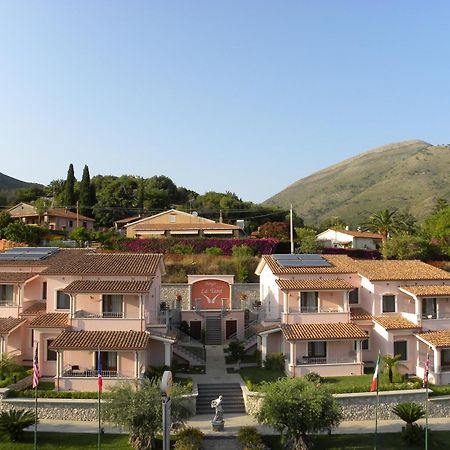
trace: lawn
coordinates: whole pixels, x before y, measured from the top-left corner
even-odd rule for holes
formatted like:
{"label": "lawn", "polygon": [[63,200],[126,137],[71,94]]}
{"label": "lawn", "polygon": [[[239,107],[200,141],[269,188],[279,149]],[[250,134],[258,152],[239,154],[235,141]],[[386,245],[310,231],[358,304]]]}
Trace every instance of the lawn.
{"label": "lawn", "polygon": [[[343,434],[339,435],[335,434],[330,436],[326,435],[316,436],[314,439],[315,444],[313,448],[316,450],[352,449],[357,450],[372,450],[374,447],[374,438],[373,434],[351,434],[347,435]],[[397,450],[403,448],[410,450],[421,450],[425,447],[423,443],[415,445],[407,444],[402,439],[400,433],[381,433],[378,435],[377,448],[380,450]],[[450,439],[450,431],[435,431],[431,433],[429,449],[448,448],[448,443]],[[279,436],[263,436],[264,442],[273,450],[282,450]]]}
{"label": "lawn", "polygon": [[[238,372],[242,377],[247,386],[251,390],[258,390],[261,383],[265,381],[270,382],[276,381],[280,378],[286,377],[285,371],[281,370],[270,370],[262,368],[254,367],[247,368],[241,368]],[[231,369],[229,373],[235,373]]]}

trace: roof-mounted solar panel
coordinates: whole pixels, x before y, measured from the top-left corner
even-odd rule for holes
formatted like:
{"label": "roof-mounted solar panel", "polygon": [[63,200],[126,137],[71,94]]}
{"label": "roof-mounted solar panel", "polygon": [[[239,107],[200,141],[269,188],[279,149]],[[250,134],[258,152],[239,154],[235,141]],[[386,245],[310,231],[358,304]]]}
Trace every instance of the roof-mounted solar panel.
{"label": "roof-mounted solar panel", "polygon": [[285,267],[332,267],[332,264],[320,255],[316,254],[276,254],[271,256],[280,266]]}
{"label": "roof-mounted solar panel", "polygon": [[37,261],[46,259],[49,256],[57,252],[60,249],[57,247],[17,247],[10,249],[6,250],[4,253],[0,253],[0,261]]}

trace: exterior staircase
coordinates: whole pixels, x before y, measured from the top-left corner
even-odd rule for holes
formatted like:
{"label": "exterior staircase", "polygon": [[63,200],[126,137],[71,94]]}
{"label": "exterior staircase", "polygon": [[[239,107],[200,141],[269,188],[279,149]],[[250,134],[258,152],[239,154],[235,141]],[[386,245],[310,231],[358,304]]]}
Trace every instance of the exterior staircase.
{"label": "exterior staircase", "polygon": [[231,383],[229,384],[198,384],[198,394],[196,402],[196,414],[207,414],[211,415],[211,419],[214,415],[214,410],[211,406],[211,401],[215,399],[220,395],[224,396],[222,402],[225,419],[226,421],[226,414],[237,413],[246,414],[242,391],[239,383]]}
{"label": "exterior staircase", "polygon": [[[177,355],[189,363],[189,365],[195,366],[204,365],[206,364],[205,360],[197,353],[195,353],[184,346],[180,345],[174,345],[173,348],[173,353]],[[197,347],[200,349],[203,351],[202,347]]]}
{"label": "exterior staircase", "polygon": [[220,315],[216,316],[208,316],[206,319],[206,345],[218,345],[222,344],[222,337],[221,316]]}

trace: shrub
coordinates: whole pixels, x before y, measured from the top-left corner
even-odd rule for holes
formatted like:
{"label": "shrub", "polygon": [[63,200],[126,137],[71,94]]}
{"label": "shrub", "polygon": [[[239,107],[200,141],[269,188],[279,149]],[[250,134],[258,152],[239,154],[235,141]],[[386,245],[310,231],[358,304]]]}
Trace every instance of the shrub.
{"label": "shrub", "polygon": [[322,378],[318,373],[314,372],[311,372],[304,375],[304,379],[315,384],[319,384],[322,382]]}
{"label": "shrub", "polygon": [[0,412],[0,433],[8,436],[10,440],[14,442],[20,440],[23,434],[24,429],[35,423],[35,416],[32,412],[23,410],[19,410],[11,409],[12,410]]}
{"label": "shrub", "polygon": [[258,450],[266,448],[263,443],[262,439],[256,428],[252,426],[244,426],[246,427],[241,427],[238,433],[238,440],[242,447],[242,450]]}
{"label": "shrub", "polygon": [[219,256],[223,255],[223,250],[217,247],[207,247],[204,252],[206,253],[204,254],[215,256]]}
{"label": "shrub", "polygon": [[194,253],[194,249],[192,245],[185,244],[187,245],[179,244],[174,244],[171,249],[172,253],[179,254],[192,254]]}
{"label": "shrub", "polygon": [[234,257],[234,265],[236,276],[236,281],[240,283],[246,283],[250,281],[251,274],[254,270],[255,261],[254,257],[250,257],[248,256],[244,257],[238,256],[240,257]]}
{"label": "shrub", "polygon": [[264,364],[265,369],[272,370],[284,370],[284,366],[285,356],[283,353],[272,353],[274,354],[267,355]]}
{"label": "shrub", "polygon": [[408,402],[404,403],[401,403],[395,406],[391,411],[398,416],[402,420],[407,423],[407,427],[411,427],[413,423],[422,418],[425,417],[425,412],[422,405],[412,402]]}
{"label": "shrub", "polygon": [[232,256],[235,257],[245,257],[254,256],[254,252],[252,248],[247,245],[243,244],[241,245],[237,245],[232,247]]}
{"label": "shrub", "polygon": [[242,358],[245,353],[244,346],[242,342],[236,339],[235,339],[231,341],[230,342],[228,348],[228,352],[230,356],[230,360],[234,362],[238,361]]}
{"label": "shrub", "polygon": [[[425,437],[425,429],[420,425],[416,424],[412,424],[411,426],[405,428],[401,433],[402,438],[407,442],[412,444],[419,445],[423,444]],[[427,432],[430,433],[430,431]]]}
{"label": "shrub", "polygon": [[174,449],[179,450],[197,450],[202,448],[203,438],[204,440],[204,434],[199,430],[193,427],[186,427],[177,433],[177,440],[174,446]]}

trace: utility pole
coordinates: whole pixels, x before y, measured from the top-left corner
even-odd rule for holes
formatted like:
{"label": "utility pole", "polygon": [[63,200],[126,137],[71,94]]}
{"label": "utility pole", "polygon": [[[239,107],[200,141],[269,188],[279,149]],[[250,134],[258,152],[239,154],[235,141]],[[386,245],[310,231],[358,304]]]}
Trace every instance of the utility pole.
{"label": "utility pole", "polygon": [[76,216],[77,218],[76,217],[77,229],[79,226],[79,201],[77,201],[76,204]]}

